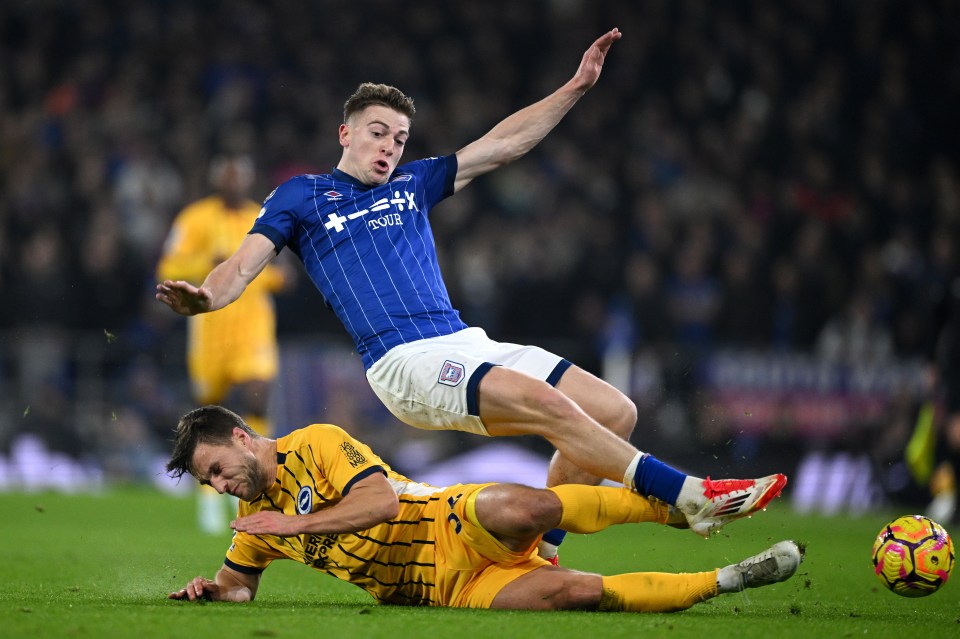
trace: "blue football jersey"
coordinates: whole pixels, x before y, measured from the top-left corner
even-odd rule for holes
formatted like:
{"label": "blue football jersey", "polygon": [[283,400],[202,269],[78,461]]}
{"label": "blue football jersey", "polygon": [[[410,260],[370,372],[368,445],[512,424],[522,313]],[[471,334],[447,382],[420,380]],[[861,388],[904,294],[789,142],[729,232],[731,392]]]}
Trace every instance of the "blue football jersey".
{"label": "blue football jersey", "polygon": [[269,195],[250,233],[259,233],[272,240],[278,252],[286,245],[303,261],[306,272],[353,339],[366,369],[395,345],[448,334],[467,328],[451,303],[440,272],[433,235],[428,219],[430,208],[452,194],[457,166],[456,155],[413,161],[397,168],[386,184],[371,187],[336,169],[330,174],[297,176],[282,184]]}

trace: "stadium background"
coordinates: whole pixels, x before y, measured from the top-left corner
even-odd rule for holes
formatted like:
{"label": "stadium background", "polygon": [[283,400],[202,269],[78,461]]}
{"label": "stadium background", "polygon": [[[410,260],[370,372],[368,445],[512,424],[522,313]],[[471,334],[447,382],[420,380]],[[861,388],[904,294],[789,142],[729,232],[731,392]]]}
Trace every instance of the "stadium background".
{"label": "stadium background", "polygon": [[[641,412],[635,440],[645,449],[701,473],[745,476],[777,469],[793,473],[792,503],[830,510],[869,508],[883,498],[913,499],[900,462],[921,401],[930,398],[932,353],[958,271],[960,62],[955,42],[960,12],[953,2],[708,2],[562,0],[458,2],[327,2],[49,1],[7,0],[0,10],[0,488],[95,487],[109,482],[154,482],[176,417],[191,406],[184,370],[184,323],[153,299],[153,270],[171,218],[184,204],[207,193],[207,161],[221,149],[250,151],[258,167],[257,200],[291,174],[329,171],[339,157],[335,134],[344,100],[362,80],[393,83],[415,98],[418,111],[406,159],[454,152],[514,110],[538,99],[567,80],[592,39],[614,25],[625,33],[609,56],[599,83],[530,156],[479,181],[436,209],[433,222],[452,299],[465,318],[499,339],[540,344],[613,381],[633,397]],[[490,452],[486,440],[455,434],[420,433],[395,422],[370,394],[346,336],[304,277],[299,289],[278,299],[283,367],[271,411],[282,430],[315,421],[337,422],[380,450],[400,469],[419,477],[460,452]],[[531,453],[536,467],[548,449],[532,439],[501,453],[479,472],[508,471]]]}

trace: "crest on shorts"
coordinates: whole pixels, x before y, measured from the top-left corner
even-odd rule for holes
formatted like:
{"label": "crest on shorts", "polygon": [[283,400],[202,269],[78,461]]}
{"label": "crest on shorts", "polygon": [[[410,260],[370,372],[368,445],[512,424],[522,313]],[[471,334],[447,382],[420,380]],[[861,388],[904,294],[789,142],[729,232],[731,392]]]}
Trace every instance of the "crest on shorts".
{"label": "crest on shorts", "polygon": [[463,364],[458,363],[447,360],[443,363],[439,376],[438,382],[449,386],[456,386],[460,384],[465,375],[465,369]]}

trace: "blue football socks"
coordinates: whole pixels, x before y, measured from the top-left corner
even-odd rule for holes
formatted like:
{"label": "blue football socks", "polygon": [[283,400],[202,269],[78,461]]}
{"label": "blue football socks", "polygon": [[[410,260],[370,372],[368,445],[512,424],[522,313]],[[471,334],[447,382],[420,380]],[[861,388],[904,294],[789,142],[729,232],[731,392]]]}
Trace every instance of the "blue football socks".
{"label": "blue football socks", "polygon": [[687,475],[667,465],[648,453],[641,456],[634,475],[634,488],[639,494],[654,497],[671,505],[676,505],[678,497]]}
{"label": "blue football socks", "polygon": [[558,528],[554,528],[543,535],[542,540],[547,543],[557,546],[561,545],[567,532]]}

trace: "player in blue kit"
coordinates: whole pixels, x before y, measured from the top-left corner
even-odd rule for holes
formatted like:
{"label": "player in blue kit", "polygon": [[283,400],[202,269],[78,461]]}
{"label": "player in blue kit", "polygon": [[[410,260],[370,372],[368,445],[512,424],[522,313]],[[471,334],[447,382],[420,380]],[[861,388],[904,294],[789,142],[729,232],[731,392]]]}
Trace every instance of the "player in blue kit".
{"label": "player in blue kit", "polygon": [[[692,530],[704,537],[730,521],[763,508],[782,491],[787,479],[782,473],[755,480],[715,480],[687,476],[628,443],[637,419],[636,407],[622,392],[559,356],[537,347],[495,342],[480,328],[467,326],[452,305],[440,272],[428,215],[434,205],[468,185],[475,178],[523,156],[550,132],[568,111],[598,80],[606,54],[622,34],[615,28],[599,37],[586,51],[574,76],[551,95],[507,117],[485,135],[451,155],[423,159],[399,166],[415,112],[412,100],[394,87],[365,83],[346,102],[339,137],[343,157],[330,175],[301,175],[283,183],[269,195],[253,228],[235,254],[214,269],[199,288],[184,282],[165,281],[157,286],[157,298],[184,316],[214,311],[236,300],[246,287],[284,247],[289,247],[302,261],[309,276],[353,338],[374,392],[401,421],[423,429],[454,429],[489,436],[537,434],[558,448],[548,470],[548,487],[568,483],[594,484],[605,477],[674,506],[685,514]],[[563,532],[546,534],[542,554],[549,559]]]}

